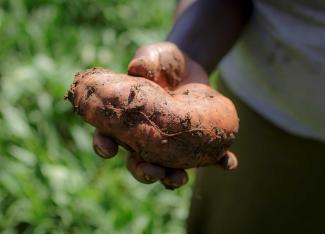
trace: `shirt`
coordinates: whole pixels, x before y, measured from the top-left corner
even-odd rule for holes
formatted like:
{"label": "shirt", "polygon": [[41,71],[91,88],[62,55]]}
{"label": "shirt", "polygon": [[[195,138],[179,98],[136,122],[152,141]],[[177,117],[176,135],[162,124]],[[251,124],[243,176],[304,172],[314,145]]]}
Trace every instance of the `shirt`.
{"label": "shirt", "polygon": [[325,0],[288,0],[284,1],[270,0],[254,0],[255,12],[238,42],[230,52],[221,62],[219,67],[222,75],[231,90],[252,108],[279,127],[293,134],[325,141]]}

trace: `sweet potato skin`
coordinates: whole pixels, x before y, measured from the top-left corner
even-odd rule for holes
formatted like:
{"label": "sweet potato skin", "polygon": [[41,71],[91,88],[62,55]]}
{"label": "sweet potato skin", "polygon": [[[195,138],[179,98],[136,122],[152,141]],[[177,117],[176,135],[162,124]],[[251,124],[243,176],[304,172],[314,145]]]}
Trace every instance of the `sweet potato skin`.
{"label": "sweet potato skin", "polygon": [[69,91],[67,97],[72,104],[76,112],[83,117],[85,121],[96,127],[100,133],[109,136],[127,149],[136,153],[145,161],[166,167],[183,169],[216,164],[232,143],[238,130],[239,120],[234,106],[231,101],[206,85],[193,83],[184,85],[173,91],[168,91],[148,79],[119,74],[100,68],[94,68],[82,73],[77,73]]}

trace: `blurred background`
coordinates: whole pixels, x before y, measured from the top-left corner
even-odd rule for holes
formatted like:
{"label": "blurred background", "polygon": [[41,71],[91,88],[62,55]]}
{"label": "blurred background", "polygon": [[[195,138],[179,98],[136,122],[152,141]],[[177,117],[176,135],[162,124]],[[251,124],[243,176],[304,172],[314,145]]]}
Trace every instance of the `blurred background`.
{"label": "blurred background", "polygon": [[147,43],[163,40],[171,27],[176,1],[156,0],[144,0],[140,1],[128,0],[51,0],[0,0],[0,229],[1,233],[159,233],[184,233],[184,222],[186,218],[191,190],[191,183],[176,191],[166,191],[160,184],[144,185],[135,181],[125,168],[125,153],[122,148],[117,158],[107,161],[97,158],[92,149],[92,136],[93,128],[85,124],[77,115],[73,114],[70,104],[62,98],[73,79],[74,73],[95,66],[102,66],[118,72],[126,72],[127,65],[137,47]]}

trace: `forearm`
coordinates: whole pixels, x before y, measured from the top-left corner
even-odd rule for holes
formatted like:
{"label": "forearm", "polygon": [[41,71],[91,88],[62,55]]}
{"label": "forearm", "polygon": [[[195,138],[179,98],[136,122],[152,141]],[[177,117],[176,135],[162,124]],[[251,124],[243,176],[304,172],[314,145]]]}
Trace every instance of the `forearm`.
{"label": "forearm", "polygon": [[178,17],[170,34],[166,40],[170,41],[174,43],[190,57],[197,62],[209,73],[211,72],[224,55],[228,52],[240,35],[243,29],[245,24],[249,18],[252,10],[252,5],[251,1],[245,0],[198,0],[192,4]]}
{"label": "forearm", "polygon": [[175,19],[176,19],[183,14],[185,10],[195,2],[199,0],[178,0],[178,2],[175,13]]}

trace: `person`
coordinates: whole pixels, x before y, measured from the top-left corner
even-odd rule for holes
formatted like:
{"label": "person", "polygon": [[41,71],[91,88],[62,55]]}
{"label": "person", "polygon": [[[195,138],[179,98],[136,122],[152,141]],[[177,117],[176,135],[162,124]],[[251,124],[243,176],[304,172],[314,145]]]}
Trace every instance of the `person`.
{"label": "person", "polygon": [[[181,79],[191,82],[207,83],[209,74],[218,66],[222,77],[218,85],[219,91],[235,103],[240,119],[240,130],[232,149],[240,158],[240,167],[233,172],[219,170],[214,167],[200,168],[198,172],[191,205],[187,228],[188,233],[218,233],[222,234],[261,233],[322,233],[325,207],[325,190],[322,184],[325,179],[325,22],[325,2],[321,0],[278,1],[274,0],[184,0],[179,3],[175,23],[165,43],[170,43],[183,52],[187,62],[187,75]],[[166,169],[144,162],[130,154],[127,167],[140,182],[151,183],[161,179],[162,175],[167,177],[176,187],[186,183],[186,171]],[[94,138],[94,147],[99,155],[109,158],[116,152],[116,143],[111,139],[96,132]],[[140,54],[144,58],[150,58],[151,53],[164,53],[164,43],[151,44],[148,53]],[[230,158],[222,165],[226,168],[236,168],[236,158]],[[169,173],[150,173],[156,170],[165,170]]]}

